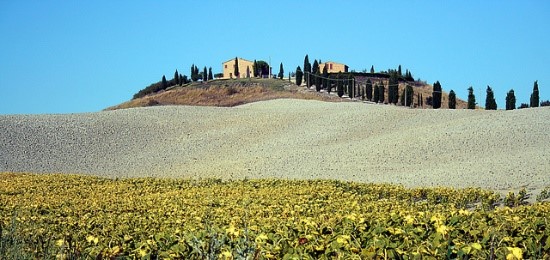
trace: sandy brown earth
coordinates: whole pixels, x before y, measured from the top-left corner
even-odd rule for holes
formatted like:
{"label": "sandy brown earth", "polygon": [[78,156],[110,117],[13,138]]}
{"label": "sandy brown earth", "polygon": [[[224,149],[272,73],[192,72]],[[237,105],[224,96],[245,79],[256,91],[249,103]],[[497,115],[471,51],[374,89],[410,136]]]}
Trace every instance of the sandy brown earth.
{"label": "sandy brown earth", "polygon": [[51,115],[20,115],[0,116],[0,171],[50,173],[48,172],[79,173],[118,177],[152,176],[196,178],[231,178],[334,179],[367,182],[381,182],[398,183],[408,186],[441,186],[464,187],[473,186],[505,191],[526,187],[535,193],[543,187],[550,185],[550,107],[509,111],[405,109],[400,107],[352,102],[332,103],[308,100],[278,99],[231,107],[160,106],[81,114]]}

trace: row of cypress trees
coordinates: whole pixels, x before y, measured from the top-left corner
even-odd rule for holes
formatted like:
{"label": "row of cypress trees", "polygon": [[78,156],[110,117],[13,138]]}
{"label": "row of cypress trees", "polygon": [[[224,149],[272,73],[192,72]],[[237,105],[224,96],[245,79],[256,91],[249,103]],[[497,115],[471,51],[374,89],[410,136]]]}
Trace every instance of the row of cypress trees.
{"label": "row of cypress trees", "polygon": [[[540,103],[540,99],[538,85],[538,81],[535,81],[534,84],[533,91],[530,98],[530,105],[524,104],[526,103],[521,104],[519,108],[536,107],[548,105],[549,102],[544,102]],[[487,86],[486,94],[485,109],[488,110],[496,110],[497,106],[493,91],[491,87]],[[516,108],[516,99],[515,94],[513,88],[506,94],[506,110],[512,110]],[[473,87],[470,86],[468,89],[468,102],[467,109],[475,109],[476,103]],[[449,108],[452,109],[456,108],[456,95],[452,89],[449,94]],[[434,94],[436,87],[434,83]]]}

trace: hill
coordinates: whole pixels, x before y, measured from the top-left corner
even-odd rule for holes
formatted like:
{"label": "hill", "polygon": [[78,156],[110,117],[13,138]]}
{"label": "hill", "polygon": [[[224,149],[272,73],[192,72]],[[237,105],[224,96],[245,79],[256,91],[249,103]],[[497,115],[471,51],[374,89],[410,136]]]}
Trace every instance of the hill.
{"label": "hill", "polygon": [[324,179],[398,183],[410,186],[480,187],[504,191],[526,187],[532,192],[550,184],[549,136],[547,132],[550,127],[550,108],[541,108],[506,111],[407,109],[397,107],[350,102],[333,103],[290,99],[278,99],[231,107],[167,106],[129,109],[82,114],[54,115],[22,115],[0,116],[0,124],[4,129],[0,137],[0,172],[81,173],[117,177],[158,176],[170,177],[239,179],[247,178]]}
{"label": "hill", "polygon": [[[338,98],[335,92],[329,94],[325,92],[315,92],[313,86],[310,90],[303,86],[299,87],[287,80],[271,79],[262,79],[254,78],[252,79],[236,79],[216,80],[205,82],[196,82],[174,87],[142,97],[130,100],[121,104],[106,108],[106,110],[112,110],[136,107],[142,107],[164,105],[182,105],[205,106],[231,107],[248,103],[283,98],[291,98],[309,100],[314,100],[336,102],[349,101],[349,98],[345,99]],[[425,100],[427,97],[432,95],[432,85],[420,84],[414,87],[414,104],[418,103],[417,97],[417,93],[421,93]],[[448,108],[448,93],[443,92],[442,99],[442,108]],[[457,109],[467,108],[467,103],[457,98]],[[402,83],[399,86],[399,93],[401,94],[406,84]],[[424,100],[424,108],[430,107]]]}

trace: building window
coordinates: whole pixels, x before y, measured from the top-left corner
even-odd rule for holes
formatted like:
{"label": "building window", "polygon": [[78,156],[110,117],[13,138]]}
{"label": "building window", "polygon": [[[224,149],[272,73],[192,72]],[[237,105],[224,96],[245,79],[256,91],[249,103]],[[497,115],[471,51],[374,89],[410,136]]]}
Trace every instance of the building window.
{"label": "building window", "polygon": [[329,64],[329,69],[332,70],[333,69],[333,65],[332,67],[333,64]]}
{"label": "building window", "polygon": [[227,64],[225,64],[225,68],[227,69]]}

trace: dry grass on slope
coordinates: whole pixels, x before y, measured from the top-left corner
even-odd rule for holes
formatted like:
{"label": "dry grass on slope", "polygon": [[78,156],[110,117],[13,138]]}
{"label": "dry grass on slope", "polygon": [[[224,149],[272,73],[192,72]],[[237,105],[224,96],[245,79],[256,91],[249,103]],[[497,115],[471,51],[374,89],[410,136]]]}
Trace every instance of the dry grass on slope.
{"label": "dry grass on slope", "polygon": [[330,101],[335,102],[346,101],[335,96],[331,96],[305,89],[282,80],[270,79],[242,79],[238,80],[218,80],[206,83],[194,83],[185,87],[177,87],[123,103],[106,109],[107,110],[112,110],[136,107],[143,107],[159,105],[182,105],[205,106],[231,107],[253,102],[284,98],[291,98],[309,100]]}

